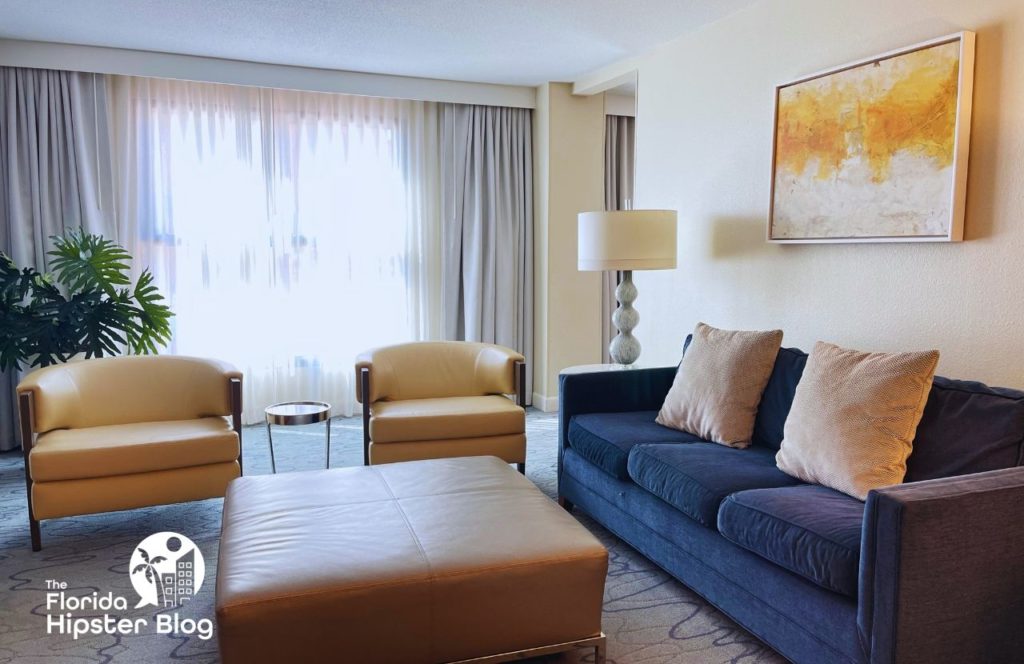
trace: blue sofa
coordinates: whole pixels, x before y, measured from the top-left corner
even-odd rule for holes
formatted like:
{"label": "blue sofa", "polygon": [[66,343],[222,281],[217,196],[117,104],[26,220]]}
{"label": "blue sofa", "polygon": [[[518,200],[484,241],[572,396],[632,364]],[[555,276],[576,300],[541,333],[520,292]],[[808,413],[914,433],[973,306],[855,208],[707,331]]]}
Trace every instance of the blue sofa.
{"label": "blue sofa", "polygon": [[562,375],[560,382],[559,500],[568,510],[576,506],[793,662],[966,663],[1024,662],[1024,392],[936,377],[915,441],[905,484],[870,492],[866,503],[824,487],[800,482],[776,469],[774,458],[807,355],[796,349],[782,348],[759,407],[752,447],[734,450],[654,423],[655,417],[673,381],[676,367]]}

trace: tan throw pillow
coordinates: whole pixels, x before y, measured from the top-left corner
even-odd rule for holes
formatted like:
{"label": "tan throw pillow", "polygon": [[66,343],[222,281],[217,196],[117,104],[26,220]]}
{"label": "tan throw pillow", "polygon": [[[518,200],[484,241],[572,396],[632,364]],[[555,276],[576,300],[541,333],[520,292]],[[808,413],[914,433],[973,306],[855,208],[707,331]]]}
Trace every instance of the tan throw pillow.
{"label": "tan throw pillow", "polygon": [[902,483],[914,436],[928,397],[939,356],[939,351],[899,353],[867,353],[818,342],[809,357],[784,428],[784,438],[776,458],[778,468],[796,478],[832,488],[862,500],[866,499],[869,490]]}
{"label": "tan throw pillow", "polygon": [[702,438],[736,448],[744,448],[750,445],[758,406],[774,366],[783,336],[782,330],[764,331],[726,331],[698,322],[691,343],[678,369],[672,386],[656,419],[659,424],[698,435]]}

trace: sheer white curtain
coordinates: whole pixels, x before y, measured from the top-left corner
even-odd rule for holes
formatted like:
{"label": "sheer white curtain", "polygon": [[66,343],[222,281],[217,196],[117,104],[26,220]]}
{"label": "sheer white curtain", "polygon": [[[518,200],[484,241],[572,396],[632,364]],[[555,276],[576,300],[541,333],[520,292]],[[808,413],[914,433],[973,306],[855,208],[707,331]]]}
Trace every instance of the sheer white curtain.
{"label": "sheer white curtain", "polygon": [[116,76],[113,86],[115,141],[119,167],[119,234],[141,266],[150,266],[176,314],[171,353],[217,357],[235,363],[245,374],[245,421],[260,421],[264,406],[281,400],[320,399],[334,403],[336,414],[351,414],[354,402],[353,361],[358,352],[374,346],[440,336],[440,217],[436,106],[429,103]]}

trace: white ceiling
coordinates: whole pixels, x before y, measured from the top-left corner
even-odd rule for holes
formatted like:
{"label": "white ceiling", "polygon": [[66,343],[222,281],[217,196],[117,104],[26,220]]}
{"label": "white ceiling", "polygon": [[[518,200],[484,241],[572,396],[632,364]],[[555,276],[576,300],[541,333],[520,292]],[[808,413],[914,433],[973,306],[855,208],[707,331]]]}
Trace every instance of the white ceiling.
{"label": "white ceiling", "polygon": [[478,82],[529,85],[550,81],[572,81],[582,75],[623,58],[641,53],[750,4],[753,0],[295,0],[15,0],[0,0],[0,37],[147,50],[292,65]]}

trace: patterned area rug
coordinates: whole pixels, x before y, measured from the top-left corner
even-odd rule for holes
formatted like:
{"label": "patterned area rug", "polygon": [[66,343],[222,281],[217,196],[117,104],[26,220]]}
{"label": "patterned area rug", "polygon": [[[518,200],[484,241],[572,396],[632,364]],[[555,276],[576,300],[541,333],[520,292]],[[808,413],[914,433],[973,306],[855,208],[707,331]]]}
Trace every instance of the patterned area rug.
{"label": "patterned area rug", "polygon": [[[0,662],[78,663],[111,662],[139,664],[178,661],[206,664],[218,661],[216,639],[204,640],[196,636],[159,635],[148,629],[144,634],[123,636],[47,634],[47,619],[60,612],[46,606],[47,581],[66,582],[68,595],[112,594],[135,598],[129,574],[131,553],[139,542],[152,533],[167,531],[180,532],[195,541],[207,562],[207,579],[194,599],[177,612],[181,619],[213,619],[214,585],[222,501],[217,500],[44,522],[42,552],[30,552],[21,454],[16,452],[0,454],[0,598]],[[785,660],[607,531],[577,512],[576,516],[610,549],[610,564],[605,595],[603,625],[608,638],[609,661],[618,664],[773,663]],[[531,410],[528,420],[528,475],[547,495],[555,496],[557,418]],[[278,473],[323,468],[323,424],[306,427],[275,428],[274,437]],[[331,467],[361,464],[361,421],[356,418],[336,418],[332,424]],[[247,475],[271,472],[265,428],[257,426],[245,429],[244,444]],[[129,608],[123,615],[147,618],[151,627],[161,611]],[[581,654],[561,660],[592,661],[592,654]],[[106,611],[85,612],[75,616],[100,615]]]}

